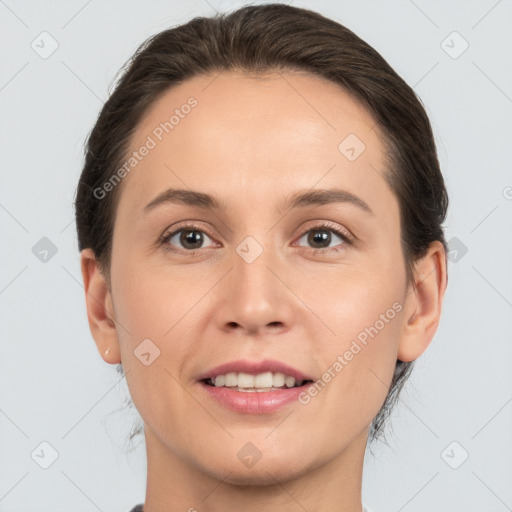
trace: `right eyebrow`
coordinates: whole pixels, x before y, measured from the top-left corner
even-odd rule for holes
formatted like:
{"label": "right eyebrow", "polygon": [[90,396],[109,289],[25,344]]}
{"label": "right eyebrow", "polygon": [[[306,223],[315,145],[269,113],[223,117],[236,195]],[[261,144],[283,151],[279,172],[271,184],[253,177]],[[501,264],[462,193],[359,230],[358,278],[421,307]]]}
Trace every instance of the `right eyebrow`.
{"label": "right eyebrow", "polygon": [[208,194],[190,190],[169,188],[157,196],[148,204],[144,208],[144,214],[152,210],[159,205],[169,203],[176,204],[180,204],[199,207],[205,209],[221,209],[223,206],[219,200]]}
{"label": "right eyebrow", "polygon": [[[303,207],[336,203],[348,203],[356,206],[367,213],[373,214],[373,212],[366,202],[359,197],[347,191],[340,189],[335,188],[331,189],[316,189],[304,191],[299,191],[286,199],[279,206],[278,211],[283,212],[284,210]],[[144,213],[147,213],[160,205],[167,204],[179,204],[198,207],[204,209],[225,209],[225,203],[210,194],[190,190],[169,188],[158,195],[144,207]]]}

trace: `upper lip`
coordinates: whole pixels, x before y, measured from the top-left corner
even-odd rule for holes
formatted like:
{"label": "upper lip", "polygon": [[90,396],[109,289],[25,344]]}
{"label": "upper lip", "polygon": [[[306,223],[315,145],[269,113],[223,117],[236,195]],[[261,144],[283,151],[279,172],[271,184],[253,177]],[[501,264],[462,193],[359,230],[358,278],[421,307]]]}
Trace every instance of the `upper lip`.
{"label": "upper lip", "polygon": [[265,360],[259,361],[240,360],[224,363],[208,370],[200,375],[199,374],[198,380],[204,380],[209,378],[213,378],[219,375],[224,375],[228,373],[238,373],[242,372],[254,375],[267,372],[280,373],[293,377],[297,380],[313,380],[313,378],[290,366],[276,360],[266,359]]}

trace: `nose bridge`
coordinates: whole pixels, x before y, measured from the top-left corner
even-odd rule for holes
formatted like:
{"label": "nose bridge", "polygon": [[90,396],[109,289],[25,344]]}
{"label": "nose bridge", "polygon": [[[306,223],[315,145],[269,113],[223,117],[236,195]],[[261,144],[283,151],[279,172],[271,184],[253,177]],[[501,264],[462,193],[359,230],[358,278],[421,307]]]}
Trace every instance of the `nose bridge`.
{"label": "nose bridge", "polygon": [[267,235],[264,246],[262,234],[257,238],[250,236],[246,237],[236,248],[232,256],[232,268],[222,290],[221,306],[218,312],[218,317],[223,327],[235,325],[248,331],[254,332],[263,330],[269,326],[289,326],[292,320],[293,306],[290,295],[286,293],[286,289],[282,283],[276,276],[279,272],[279,260],[274,253],[275,247]]}
{"label": "nose bridge", "polygon": [[271,245],[267,239],[265,245],[259,242],[254,237],[249,236],[240,243],[236,248],[236,255],[233,259],[233,272],[236,283],[236,288],[242,292],[251,292],[255,297],[258,295],[263,298],[272,291],[276,284],[271,282],[272,274],[269,269],[272,264],[273,257],[272,252]]}

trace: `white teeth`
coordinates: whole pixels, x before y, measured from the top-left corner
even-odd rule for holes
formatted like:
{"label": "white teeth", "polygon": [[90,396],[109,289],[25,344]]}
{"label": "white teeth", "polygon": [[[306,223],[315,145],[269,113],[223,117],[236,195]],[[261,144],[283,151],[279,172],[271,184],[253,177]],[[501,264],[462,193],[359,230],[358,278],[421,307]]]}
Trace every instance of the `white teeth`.
{"label": "white teeth", "polygon": [[285,385],[289,388],[294,386],[295,384],[295,378],[293,377],[286,376],[285,381]]}
{"label": "white teeth", "polygon": [[224,385],[228,387],[237,386],[238,380],[237,373],[236,373],[232,372],[234,373],[229,373],[225,375],[225,381]]}
{"label": "white teeth", "polygon": [[237,384],[239,388],[254,388],[255,386],[255,380],[254,375],[249,374],[245,373],[238,373],[238,384]]}
{"label": "white teeth", "polygon": [[[272,387],[273,385],[273,377],[271,372],[268,372],[260,374],[254,376],[254,386],[252,387],[261,388],[265,388]],[[240,388],[240,383],[239,386]],[[247,387],[249,386],[244,386]]]}
{"label": "white teeth", "polygon": [[215,376],[211,380],[215,387],[225,387],[236,388],[240,391],[248,390],[255,390],[268,391],[284,387],[289,388],[302,385],[305,381],[303,380],[297,380],[293,377],[279,372],[275,373],[269,371],[254,375],[243,372],[237,373],[233,372],[222,375]]}
{"label": "white teeth", "polygon": [[285,375],[282,373],[275,373],[274,375],[273,373],[272,385],[275,387],[283,387],[285,383]]}

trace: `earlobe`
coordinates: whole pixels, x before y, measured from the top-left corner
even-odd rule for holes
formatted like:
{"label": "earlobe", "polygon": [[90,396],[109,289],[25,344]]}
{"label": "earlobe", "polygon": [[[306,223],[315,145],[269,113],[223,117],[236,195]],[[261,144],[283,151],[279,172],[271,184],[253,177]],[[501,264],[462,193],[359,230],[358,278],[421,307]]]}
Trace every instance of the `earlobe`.
{"label": "earlobe", "polygon": [[438,241],[431,243],[425,256],[416,262],[414,269],[414,281],[411,286],[406,299],[405,316],[400,339],[397,356],[399,360],[406,362],[415,360],[425,351],[432,340],[439,324],[447,280],[446,269],[446,257],[443,244]]}
{"label": "earlobe", "polygon": [[100,354],[105,361],[111,364],[116,364],[120,362],[120,353],[111,294],[107,281],[101,272],[92,249],[88,248],[81,251],[81,270],[83,279],[85,294],[87,313],[90,330]]}

